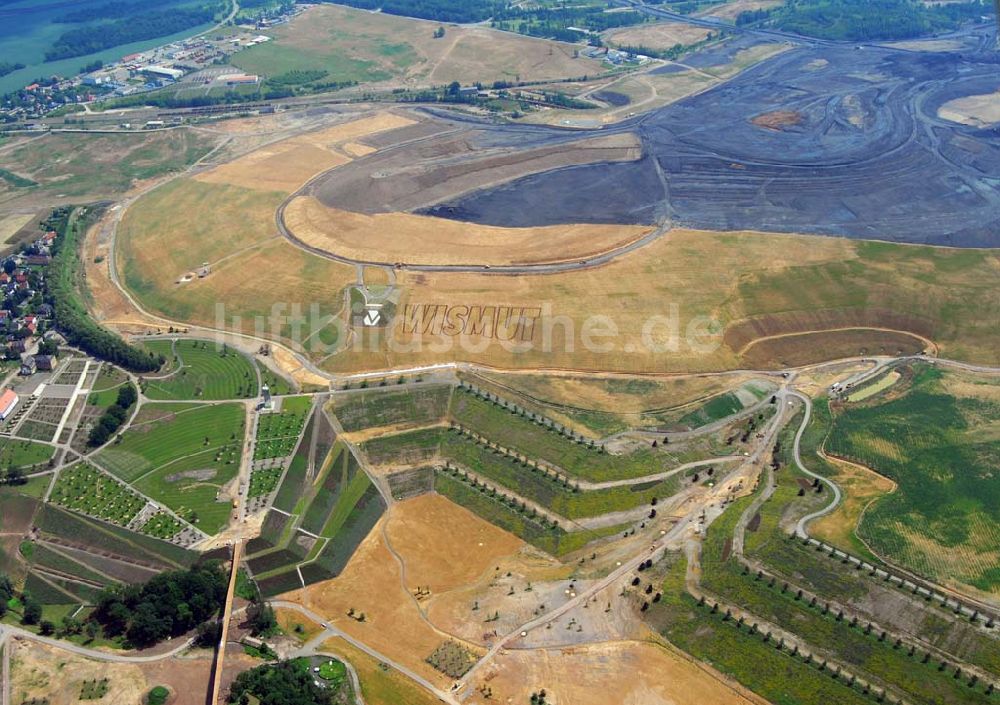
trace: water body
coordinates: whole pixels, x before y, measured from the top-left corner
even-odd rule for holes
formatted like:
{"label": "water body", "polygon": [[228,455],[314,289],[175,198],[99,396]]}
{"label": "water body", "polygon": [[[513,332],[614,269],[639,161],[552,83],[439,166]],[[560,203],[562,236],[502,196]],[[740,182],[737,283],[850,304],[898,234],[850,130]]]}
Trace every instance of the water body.
{"label": "water body", "polygon": [[[956,97],[990,92],[1000,86],[1000,56],[996,51],[929,53],[849,47],[797,48],[760,64],[719,87],[639,118],[624,127],[637,132],[647,157],[635,164],[600,164],[566,168],[529,176],[426,209],[435,215],[506,227],[588,222],[650,224],[667,215],[676,225],[717,230],[755,229],[967,247],[1000,247],[1000,126],[984,129],[951,123],[936,117],[939,105]],[[770,128],[752,123],[754,118],[778,113]]]}
{"label": "water body", "polygon": [[[22,88],[39,77],[57,75],[67,77],[76,75],[82,67],[97,60],[107,63],[119,60],[123,56],[189,37],[211,28],[214,23],[208,23],[176,34],[123,45],[96,53],[52,62],[44,62],[44,54],[64,32],[86,25],[57,23],[53,21],[68,13],[104,5],[110,0],[20,0],[16,2],[0,4],[0,61],[26,64],[25,68],[0,77],[0,95]],[[181,0],[150,5],[148,9],[160,9],[171,5],[180,4]]]}

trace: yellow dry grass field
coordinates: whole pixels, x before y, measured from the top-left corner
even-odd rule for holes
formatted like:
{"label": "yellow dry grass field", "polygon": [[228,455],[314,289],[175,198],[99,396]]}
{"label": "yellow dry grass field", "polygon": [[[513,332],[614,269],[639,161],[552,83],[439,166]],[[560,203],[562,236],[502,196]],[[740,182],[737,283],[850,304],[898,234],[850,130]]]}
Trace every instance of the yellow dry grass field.
{"label": "yellow dry grass field", "polygon": [[445,35],[439,39],[433,36],[440,23],[320,4],[271,32],[273,42],[239,53],[233,61],[246,69],[261,72],[319,68],[330,71],[329,79],[342,80],[352,77],[388,87],[398,85],[412,87],[448,84],[453,81],[469,84],[477,82],[491,83],[497,80],[540,81],[599,74],[603,71],[601,63],[582,56],[578,46],[502,32],[482,26],[445,26]]}
{"label": "yellow dry grass field", "polygon": [[391,544],[406,564],[406,583],[412,591],[420,587],[429,589],[433,594],[462,587],[471,583],[493,569],[497,562],[521,550],[526,545],[512,534],[502,530],[437,494],[427,494],[394,505],[386,529]]}
{"label": "yellow dry grass field", "polygon": [[[746,232],[718,233],[678,229],[604,266],[546,275],[509,277],[488,273],[396,271],[400,313],[389,329],[354,329],[338,337],[326,330],[335,315],[346,323],[344,289],[357,280],[356,268],[313,255],[279,238],[272,218],[286,192],[254,188],[252,167],[226,167],[226,178],[245,181],[243,187],[224,182],[214,170],[193,178],[180,178],[145,195],[129,208],[119,230],[118,265],[128,289],[148,311],[173,321],[217,327],[219,307],[226,312],[226,328],[277,340],[307,351],[326,371],[347,372],[463,360],[501,368],[589,370],[632,373],[703,372],[806,361],[820,340],[824,360],[835,343],[838,354],[856,354],[863,348],[893,352],[930,337],[943,356],[996,364],[996,310],[989,305],[1000,282],[1000,259],[992,252],[904,246],[874,246],[845,239]],[[482,333],[453,336],[438,330],[419,337],[402,325],[435,307],[504,307],[541,313],[529,334],[530,350]],[[390,213],[367,221],[407,225],[382,233],[360,230],[354,245],[370,256],[376,234],[407,262],[412,245],[424,245],[417,255],[428,260],[431,249],[446,253],[434,263],[455,261],[456,240],[477,226]],[[358,141],[364,132],[400,124],[391,116],[353,121],[307,137],[319,151]],[[608,226],[568,226],[560,242],[563,252],[582,237],[590,238],[578,251],[590,251],[630,239],[639,231]],[[529,243],[517,229],[489,229],[490,236],[528,249],[516,258],[551,256],[557,248],[544,242]],[[860,338],[846,329],[874,326],[917,333],[924,338],[889,332],[875,339],[866,332]],[[279,179],[284,189],[294,188],[305,173],[296,169]],[[178,280],[207,262],[211,273],[180,284]],[[600,231],[608,238],[596,246],[592,236]],[[415,223],[428,225],[421,230],[407,230]],[[110,309],[123,307],[108,296]]]}
{"label": "yellow dry grass field", "polygon": [[738,386],[753,378],[751,374],[717,375],[696,375],[659,378],[619,376],[605,377],[567,373],[506,373],[497,371],[478,375],[503,389],[510,389],[544,405],[549,404],[556,409],[567,406],[574,408],[614,411],[622,415],[638,415],[647,411],[677,408],[701,401]]}
{"label": "yellow dry grass field", "polygon": [[324,652],[332,654],[351,664],[358,675],[364,701],[367,705],[440,705],[440,701],[437,697],[394,669],[385,667],[374,658],[338,636],[323,643],[322,648]]}
{"label": "yellow dry grass field", "polygon": [[[677,705],[746,705],[759,701],[744,695],[740,686],[727,684],[718,676],[657,644],[646,642],[625,641],[563,648],[505,651],[477,676],[471,696],[467,702],[482,705],[499,702],[528,702],[532,693],[544,687],[547,703],[554,705],[607,705],[613,693],[613,702],[622,705],[648,705],[654,703]],[[477,689],[486,685],[493,693],[488,699]]]}
{"label": "yellow dry grass field", "polygon": [[604,32],[602,36],[607,43],[618,46],[645,47],[657,50],[667,50],[679,44],[684,45],[694,44],[703,40],[709,36],[710,30],[705,28],[678,22],[662,22],[621,28]]}
{"label": "yellow dry grass field", "polygon": [[844,499],[835,511],[811,523],[809,527],[810,534],[834,545],[848,547],[853,544],[855,532],[865,510],[877,499],[895,490],[896,486],[894,482],[862,465],[834,458],[828,459],[839,470],[835,480],[844,492]]}
{"label": "yellow dry grass field", "polygon": [[324,630],[321,626],[296,610],[278,607],[274,611],[278,625],[286,635],[303,642],[307,642]]}
{"label": "yellow dry grass field", "polygon": [[939,109],[938,113],[941,118],[955,122],[978,127],[988,127],[1000,122],[1000,91],[991,94],[968,96],[952,100],[942,105]]}
{"label": "yellow dry grass field", "polygon": [[35,214],[30,213],[26,214],[13,214],[0,217],[0,244],[7,244],[21,229],[35,218]]}
{"label": "yellow dry grass field", "polygon": [[306,245],[351,258],[412,264],[463,264],[490,265],[556,262],[571,259],[592,257],[624,246],[649,232],[650,227],[636,226],[579,224],[525,228],[506,228],[466,223],[437,217],[400,213],[367,215],[325,207],[312,196],[299,196],[285,209],[285,222],[290,231]]}
{"label": "yellow dry grass field", "polygon": [[340,145],[353,144],[360,138],[388,130],[404,127],[413,123],[411,119],[392,113],[384,112],[287,139],[254,151],[247,155],[194,177],[199,182],[222,184],[264,191],[292,192],[315,175],[350,161],[353,155],[340,149]]}
{"label": "yellow dry grass field", "polygon": [[14,703],[31,702],[32,698],[50,705],[78,705],[81,701],[81,690],[85,681],[108,679],[108,692],[101,701],[125,705],[140,705],[148,688],[146,680],[140,668],[136,665],[112,663],[84,658],[34,642],[12,639],[6,648],[11,649],[11,693]]}
{"label": "yellow dry grass field", "polygon": [[696,13],[696,16],[709,16],[734,22],[739,13],[761,9],[769,9],[783,5],[783,0],[734,0],[733,2],[729,2],[709,8],[703,11]]}
{"label": "yellow dry grass field", "polygon": [[[330,623],[388,657],[405,665],[439,686],[447,687],[449,680],[423,660],[443,641],[451,637],[434,628],[422,615],[415,599],[401,583],[400,567],[386,545],[382,533],[382,523],[392,519],[384,517],[357,549],[342,573],[338,577],[288,594],[284,598],[298,603],[327,618]],[[364,622],[347,615],[351,609],[366,616]]]}

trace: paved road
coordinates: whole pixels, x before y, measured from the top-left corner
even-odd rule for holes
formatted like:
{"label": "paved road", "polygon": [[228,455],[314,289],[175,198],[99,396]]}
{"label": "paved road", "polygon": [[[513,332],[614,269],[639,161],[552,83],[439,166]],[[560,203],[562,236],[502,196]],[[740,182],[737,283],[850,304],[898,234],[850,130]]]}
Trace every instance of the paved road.
{"label": "paved road", "polygon": [[167,659],[180,653],[189,647],[195,641],[193,637],[184,641],[178,645],[167,651],[153,655],[136,655],[129,653],[117,653],[87,648],[67,641],[44,637],[12,625],[5,624],[0,626],[0,642],[7,636],[26,639],[82,656],[102,661],[118,663],[150,663]]}
{"label": "paved road", "polygon": [[791,391],[790,395],[801,401],[804,405],[804,416],[802,422],[795,435],[793,445],[793,455],[796,465],[801,472],[823,483],[831,489],[832,495],[830,503],[826,506],[816,511],[801,517],[796,526],[796,534],[801,538],[807,538],[806,527],[808,523],[833,511],[841,502],[842,494],[838,485],[827,478],[808,469],[802,462],[800,445],[802,437],[810,421],[812,410],[812,403],[809,397],[797,391]]}
{"label": "paved road", "polygon": [[459,703],[451,694],[441,690],[432,683],[407,667],[391,659],[339,629],[326,623],[324,617],[297,603],[278,600],[273,600],[268,603],[275,607],[291,609],[300,613],[324,627],[324,632],[311,641],[320,644],[332,637],[339,637],[370,656],[383,663],[387,664],[434,694],[440,699],[450,705],[459,705]]}
{"label": "paved road", "polygon": [[224,662],[230,622],[232,617],[232,609],[238,572],[242,553],[243,541],[238,539],[234,544],[233,551],[231,573],[221,623],[221,633],[212,681],[212,694],[208,705],[217,705],[220,701],[221,683],[224,667]]}

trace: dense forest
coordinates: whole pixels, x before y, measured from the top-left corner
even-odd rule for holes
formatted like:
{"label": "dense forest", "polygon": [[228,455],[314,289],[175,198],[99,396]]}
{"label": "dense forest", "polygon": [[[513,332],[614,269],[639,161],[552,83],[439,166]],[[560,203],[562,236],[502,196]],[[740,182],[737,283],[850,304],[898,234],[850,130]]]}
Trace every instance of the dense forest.
{"label": "dense forest", "polygon": [[342,0],[341,4],[368,10],[380,9],[384,13],[433,20],[441,22],[468,23],[480,22],[489,19],[506,7],[507,3],[501,0]]}
{"label": "dense forest", "polygon": [[135,372],[148,372],[156,370],[164,363],[163,358],[128,343],[123,339],[100,326],[90,317],[76,290],[76,278],[79,265],[79,260],[76,249],[79,230],[70,220],[70,209],[63,208],[54,212],[47,225],[60,234],[53,247],[54,256],[47,269],[45,298],[54,308],[56,325],[70,343],[97,357],[104,359]]}
{"label": "dense forest", "polygon": [[[149,9],[149,3],[144,0],[134,0],[128,1],[114,0],[103,5],[72,11],[56,19],[56,23],[84,23],[96,20],[125,18],[140,14]],[[179,0],[168,0],[159,4],[164,5],[176,4]]]}
{"label": "dense forest", "polygon": [[233,683],[230,689],[228,703],[236,705],[246,705],[251,702],[257,702],[261,705],[329,705],[331,698],[327,691],[315,685],[306,660],[298,659],[260,666],[240,674]]}
{"label": "dense forest", "polygon": [[124,636],[131,645],[142,648],[185,633],[214,618],[224,605],[228,579],[217,563],[206,563],[185,571],[166,572],[156,576],[143,585],[114,586],[103,591],[90,618],[100,624],[105,635],[111,637]]}
{"label": "dense forest", "polygon": [[69,30],[59,37],[45,55],[46,61],[52,61],[95,53],[112,47],[174,34],[212,20],[221,6],[216,4],[192,8],[175,8],[167,10],[148,12],[95,25]]}
{"label": "dense forest", "polygon": [[26,66],[22,63],[13,63],[5,61],[0,61],[0,77],[4,76],[17,70],[24,68]]}
{"label": "dense forest", "polygon": [[825,39],[853,41],[875,41],[912,38],[955,29],[964,22],[977,19],[991,10],[978,2],[925,5],[914,0],[790,0],[787,4],[773,10],[741,14],[736,20],[737,25],[760,23],[788,32]]}

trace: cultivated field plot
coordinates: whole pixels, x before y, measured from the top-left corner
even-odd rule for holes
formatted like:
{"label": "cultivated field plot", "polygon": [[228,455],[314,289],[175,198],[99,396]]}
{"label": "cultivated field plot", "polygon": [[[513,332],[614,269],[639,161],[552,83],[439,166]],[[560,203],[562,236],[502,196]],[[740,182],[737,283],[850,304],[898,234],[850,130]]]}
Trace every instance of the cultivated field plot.
{"label": "cultivated field plot", "polygon": [[294,19],[288,25],[269,32],[274,40],[240,52],[233,57],[232,63],[249,72],[275,77],[297,71],[322,71],[316,82],[346,81],[371,82],[383,81],[391,85],[425,86],[446,84],[457,80],[464,85],[476,82],[549,80],[602,73],[601,63],[579,55],[578,48],[568,44],[524,37],[480,27],[450,25],[441,39],[433,37],[438,23],[339,7],[319,6]]}
{"label": "cultivated field plot", "polygon": [[36,520],[42,540],[55,544],[58,549],[90,568],[122,582],[141,582],[149,578],[152,573],[189,566],[197,559],[198,554],[175,545],[130,531],[74,513],[69,512],[48,503],[39,513]]}
{"label": "cultivated field plot", "polygon": [[149,341],[144,346],[172,360],[168,374],[159,378],[148,376],[144,378],[144,392],[149,398],[159,400],[181,400],[185,399],[218,400],[255,397],[259,393],[256,368],[253,362],[236,350],[207,341],[179,339],[170,341]]}
{"label": "cultivated field plot", "polygon": [[330,408],[347,432],[358,431],[381,426],[408,427],[429,425],[442,422],[447,414],[452,391],[452,385],[434,385],[400,389],[378,388],[334,395]]}
{"label": "cultivated field plot", "polygon": [[81,463],[61,470],[49,500],[70,509],[122,526],[127,526],[146,504],[146,500],[119,481],[85,463]]}
{"label": "cultivated field plot", "polygon": [[307,417],[312,405],[311,397],[302,397],[285,397],[280,400],[280,407],[277,411],[260,413],[258,417],[256,437],[254,447],[254,460],[279,458],[291,455],[305,426]]}
{"label": "cultivated field plot", "polygon": [[181,517],[206,533],[215,533],[227,520],[231,509],[228,496],[222,498],[224,487],[237,475],[243,445],[245,418],[244,406],[236,403],[209,405],[146,404],[140,417],[122,436],[120,442],[102,451],[95,457],[95,462],[137,488],[156,501],[162,502]]}
{"label": "cultivated field plot", "polygon": [[993,430],[1000,413],[1000,385],[995,378],[978,378],[964,373],[946,372],[924,364],[913,367],[911,384],[904,391],[892,387],[866,400],[836,408],[826,451],[863,465],[892,479],[899,486],[895,492],[882,499],[865,513],[857,533],[878,555],[938,581],[955,583],[993,594],[1000,592],[1000,511],[1000,480],[994,471],[1000,461],[1000,447]]}
{"label": "cultivated field plot", "polygon": [[264,595],[275,595],[308,584],[336,576],[342,570],[358,545],[378,520],[385,508],[377,489],[358,465],[352,453],[340,444],[333,451],[314,482],[308,483],[304,477],[306,465],[302,446],[293,460],[275,503],[297,490],[294,510],[290,515],[271,510],[265,520],[260,537],[249,544],[250,557],[248,563]]}

